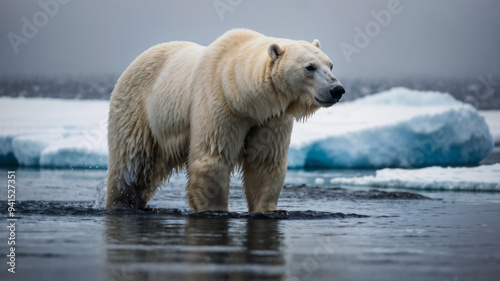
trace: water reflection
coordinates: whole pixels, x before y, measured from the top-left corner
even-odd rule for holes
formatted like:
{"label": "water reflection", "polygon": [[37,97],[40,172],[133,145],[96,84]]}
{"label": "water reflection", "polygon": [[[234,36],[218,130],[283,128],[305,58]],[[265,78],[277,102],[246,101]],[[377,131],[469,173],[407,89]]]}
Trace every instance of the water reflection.
{"label": "water reflection", "polygon": [[244,280],[285,280],[285,260],[283,256],[283,236],[279,221],[251,219],[247,220],[227,219],[187,218],[183,217],[177,218],[139,214],[132,215],[109,215],[106,219],[106,228],[104,234],[104,240],[106,252],[106,264],[109,280],[125,281],[138,280]]}

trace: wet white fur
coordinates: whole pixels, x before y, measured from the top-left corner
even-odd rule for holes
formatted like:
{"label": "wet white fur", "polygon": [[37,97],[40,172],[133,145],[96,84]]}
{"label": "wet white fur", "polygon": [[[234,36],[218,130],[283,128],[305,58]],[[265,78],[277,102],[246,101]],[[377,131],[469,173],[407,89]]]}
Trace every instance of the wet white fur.
{"label": "wet white fur", "polygon": [[143,208],[164,180],[168,180],[172,173],[186,166],[188,171],[187,197],[193,211],[227,211],[230,173],[237,167],[243,172],[244,187],[250,212],[267,212],[275,210],[286,172],[287,154],[294,119],[306,118],[321,106],[314,98],[329,86],[321,79],[313,78],[303,69],[307,64],[313,62],[329,71],[330,60],[319,48],[319,41],[309,42],[267,37],[254,31],[238,29],[227,32],[207,47],[188,42],[172,42],[156,45],[137,57],[120,77],[111,97],[108,125],[109,163],[106,208]]}

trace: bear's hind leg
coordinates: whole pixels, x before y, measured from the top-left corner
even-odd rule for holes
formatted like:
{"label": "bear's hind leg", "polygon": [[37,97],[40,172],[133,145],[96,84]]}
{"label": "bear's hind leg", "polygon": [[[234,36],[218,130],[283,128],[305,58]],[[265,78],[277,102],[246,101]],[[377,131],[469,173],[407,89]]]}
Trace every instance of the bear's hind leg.
{"label": "bear's hind leg", "polygon": [[[161,157],[155,144],[149,136],[141,133],[147,145],[141,146],[142,142],[137,141],[133,142],[126,138],[122,139],[113,137],[117,134],[113,132],[115,134],[109,134],[108,142],[109,146],[109,162],[107,181],[107,196],[105,208],[110,209],[130,208],[143,209],[159,187],[162,181],[171,171],[165,172]],[[114,127],[107,130],[114,130]]]}
{"label": "bear's hind leg", "polygon": [[147,201],[143,199],[143,197],[138,186],[134,185],[125,187],[121,187],[115,182],[110,183],[112,184],[108,184],[107,198],[105,208],[108,209],[129,209],[127,208],[143,209],[146,205]]}
{"label": "bear's hind leg", "polygon": [[[113,173],[108,170],[108,185],[106,204],[105,209],[122,209],[126,208],[143,209],[145,208],[148,201],[155,193],[158,187],[161,183],[161,179],[153,180],[147,173],[154,174],[154,171],[149,170],[139,169],[134,177],[129,175],[127,171],[120,171]],[[112,175],[120,175],[117,177],[112,177]]]}

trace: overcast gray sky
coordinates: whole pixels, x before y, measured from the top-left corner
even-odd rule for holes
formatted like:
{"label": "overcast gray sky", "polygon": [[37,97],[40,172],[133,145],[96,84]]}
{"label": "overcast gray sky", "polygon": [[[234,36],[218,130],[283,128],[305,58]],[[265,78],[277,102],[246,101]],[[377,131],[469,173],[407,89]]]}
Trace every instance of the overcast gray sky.
{"label": "overcast gray sky", "polygon": [[[121,73],[136,56],[154,44],[174,40],[185,40],[207,45],[227,30],[238,27],[250,28],[270,36],[307,40],[320,39],[323,51],[334,61],[335,74],[340,77],[384,77],[395,78],[416,76],[423,77],[436,76],[440,77],[457,76],[500,75],[500,1],[486,0],[419,0],[408,1],[386,0],[303,1],[285,0],[228,0],[188,1],[144,0],[140,1],[124,0],[39,0],[35,1],[13,0],[0,0],[0,75],[11,74],[80,74]],[[46,7],[39,3],[50,3]]]}

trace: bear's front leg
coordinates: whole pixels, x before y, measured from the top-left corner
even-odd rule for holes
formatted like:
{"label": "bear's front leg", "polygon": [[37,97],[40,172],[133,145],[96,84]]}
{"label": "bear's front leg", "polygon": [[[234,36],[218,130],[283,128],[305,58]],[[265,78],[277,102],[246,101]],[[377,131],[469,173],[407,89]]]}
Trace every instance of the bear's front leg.
{"label": "bear's front leg", "polygon": [[228,212],[228,200],[230,176],[232,166],[221,158],[208,155],[190,162],[188,168],[188,177],[187,194],[190,207],[196,212],[215,211],[221,211]]}
{"label": "bear's front leg", "polygon": [[217,116],[211,115],[203,116],[204,111],[194,111],[191,129],[190,147],[188,161],[188,176],[187,195],[190,206],[195,212],[216,211],[221,211],[228,212],[228,202],[230,175],[238,161],[249,126],[245,120],[241,120],[226,112],[218,112]]}
{"label": "bear's front leg", "polygon": [[283,186],[287,169],[287,156],[293,124],[292,118],[282,117],[280,118],[273,118],[263,125],[252,129],[246,139],[245,155],[242,162],[243,178],[243,185],[248,205],[249,211],[253,213],[266,212],[277,212],[277,204],[281,190]]}

